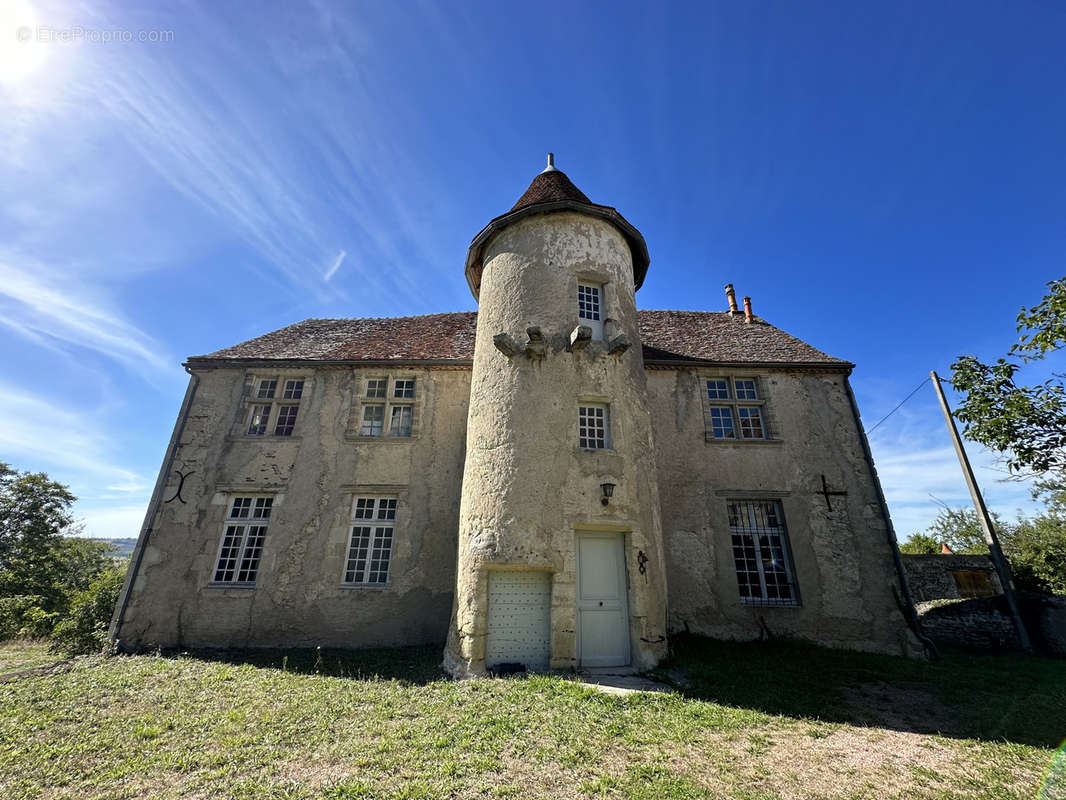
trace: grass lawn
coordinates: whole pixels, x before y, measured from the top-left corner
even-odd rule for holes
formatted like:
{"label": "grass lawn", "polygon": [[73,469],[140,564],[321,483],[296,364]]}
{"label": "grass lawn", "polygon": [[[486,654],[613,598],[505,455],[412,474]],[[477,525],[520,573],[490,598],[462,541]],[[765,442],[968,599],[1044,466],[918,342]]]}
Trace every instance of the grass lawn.
{"label": "grass lawn", "polygon": [[48,640],[14,640],[0,643],[0,676],[27,669],[49,665],[64,657],[50,650]]}
{"label": "grass lawn", "polygon": [[[398,798],[479,797],[735,798],[741,800],[781,798],[987,798],[991,800],[1066,798],[1066,764],[1058,763],[1060,785],[1041,788],[1066,729],[1066,662],[1003,656],[949,656],[935,664],[829,651],[798,644],[726,644],[693,639],[675,641],[675,657],[658,673],[678,687],[673,693],[611,696],[558,676],[452,682],[437,671],[441,648],[362,652],[272,652],[77,659],[66,672],[28,676],[0,684],[0,798]],[[1,658],[18,660],[7,646]]]}

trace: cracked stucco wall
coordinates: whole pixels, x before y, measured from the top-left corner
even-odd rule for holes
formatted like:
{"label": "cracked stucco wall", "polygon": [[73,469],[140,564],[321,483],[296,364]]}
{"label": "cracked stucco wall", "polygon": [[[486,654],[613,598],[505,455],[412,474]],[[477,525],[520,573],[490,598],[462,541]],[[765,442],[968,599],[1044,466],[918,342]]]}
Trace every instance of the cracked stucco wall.
{"label": "cracked stucco wall", "polygon": [[[914,655],[920,651],[892,592],[899,584],[874,485],[864,458],[845,388],[846,375],[809,370],[693,369],[648,369],[648,383],[657,453],[671,455],[658,459],[660,494],[670,587],[669,629],[729,639],[755,639],[768,630],[771,634],[802,637],[828,646]],[[779,499],[783,509],[801,601],[797,607],[753,607],[740,603],[727,512],[728,499]],[[757,377],[763,391],[774,440],[765,442],[706,441],[703,396],[707,377]],[[830,497],[831,511],[821,491],[823,474],[830,490],[848,493]]]}
{"label": "cracked stucco wall", "polygon": [[[192,474],[181,490],[185,502],[165,502],[156,517],[118,638],[132,646],[313,646],[361,647],[440,642],[444,639],[454,586],[457,516],[463,460],[469,378],[469,369],[219,369],[199,371],[201,381],[175,459],[174,468]],[[389,584],[384,587],[347,588],[341,585],[354,494],[394,493],[398,504]],[[230,496],[243,493],[273,495],[274,505],[254,589],[210,587]],[[353,436],[359,381],[367,375],[416,378],[420,421],[412,438],[361,439]],[[304,396],[293,437],[243,437],[248,374],[305,379]],[[177,488],[177,475],[171,475],[163,497],[171,498]]]}

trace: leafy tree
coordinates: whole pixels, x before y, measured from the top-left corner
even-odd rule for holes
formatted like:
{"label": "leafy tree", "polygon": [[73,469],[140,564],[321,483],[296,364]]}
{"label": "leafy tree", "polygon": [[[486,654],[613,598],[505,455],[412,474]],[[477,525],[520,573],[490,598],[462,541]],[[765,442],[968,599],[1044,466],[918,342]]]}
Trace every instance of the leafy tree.
{"label": "leafy tree", "polygon": [[[1066,594],[1066,489],[1056,484],[1046,484],[1037,492],[1046,499],[1045,511],[1030,519],[1020,518],[1014,523],[1005,523],[993,513],[993,521],[1004,553],[1010,565],[1015,585],[1021,590],[1049,594]],[[957,554],[984,554],[988,552],[976,512],[972,509],[943,509],[924,533],[915,533],[899,547],[902,553],[939,554],[941,543],[945,543]]]}
{"label": "leafy tree", "polygon": [[1031,520],[1024,520],[1014,527],[1005,547],[1006,554],[1011,564],[1014,580],[1018,588],[1034,592],[1050,594],[1066,594],[1066,520],[1043,514]]}
{"label": "leafy tree", "polygon": [[88,585],[74,594],[71,601],[69,612],[56,626],[52,635],[53,647],[69,655],[99,652],[107,647],[109,622],[125,577],[125,566],[113,564],[96,574]]}
{"label": "leafy tree", "polygon": [[19,472],[0,461],[0,596],[37,595],[44,597],[47,605],[54,606],[61,602],[62,594],[56,584],[56,573],[59,568],[58,552],[63,531],[74,523],[69,509],[75,499],[66,486],[52,480],[44,473]]}
{"label": "leafy tree", "polygon": [[[0,461],[0,639],[21,636],[39,637],[49,635],[58,621],[64,648],[85,647],[91,632],[95,637],[106,611],[100,610],[110,596],[117,575],[125,571],[116,567],[107,543],[64,535],[80,532],[69,511],[75,498],[66,487],[42,473],[20,472]],[[73,621],[64,619],[73,614]]]}
{"label": "leafy tree", "polygon": [[921,533],[913,533],[908,540],[899,545],[900,552],[907,554],[931,555],[940,553],[941,543],[934,537],[930,535]]}
{"label": "leafy tree", "polygon": [[[963,554],[987,553],[988,549],[984,539],[983,530],[978,515],[974,509],[959,509],[943,508],[927,529],[926,533],[938,542],[945,543],[954,553]],[[1001,539],[1007,527],[996,514],[992,513],[993,523]]]}
{"label": "leafy tree", "polygon": [[965,436],[1004,455],[1011,471],[1066,476],[1066,394],[1061,373],[1033,387],[1016,383],[1016,375],[1023,364],[1042,359],[1066,345],[1066,277],[1047,283],[1049,291],[1039,304],[1029,309],[1023,308],[1017,318],[1020,340],[1009,349],[1006,358],[1000,358],[993,364],[986,364],[972,355],[962,356],[951,366],[953,387],[967,397],[953,414],[962,422]]}

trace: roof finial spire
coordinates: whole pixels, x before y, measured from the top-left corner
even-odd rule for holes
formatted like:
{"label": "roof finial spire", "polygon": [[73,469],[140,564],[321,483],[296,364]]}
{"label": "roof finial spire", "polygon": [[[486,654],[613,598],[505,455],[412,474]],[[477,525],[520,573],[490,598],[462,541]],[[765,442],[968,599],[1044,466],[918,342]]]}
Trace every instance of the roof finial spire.
{"label": "roof finial spire", "polygon": [[542,170],[542,174],[546,172],[558,171],[555,166],[554,161],[554,153],[549,152],[547,156],[547,164],[546,169]]}

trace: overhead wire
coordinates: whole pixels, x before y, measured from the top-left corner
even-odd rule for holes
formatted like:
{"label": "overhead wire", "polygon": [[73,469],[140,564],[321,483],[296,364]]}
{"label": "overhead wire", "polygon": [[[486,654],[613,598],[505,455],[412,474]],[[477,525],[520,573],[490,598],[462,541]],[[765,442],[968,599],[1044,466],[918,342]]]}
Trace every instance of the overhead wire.
{"label": "overhead wire", "polygon": [[871,428],[865,431],[868,436],[878,427],[896,412],[928,382],[932,379],[928,375],[897,405]]}

